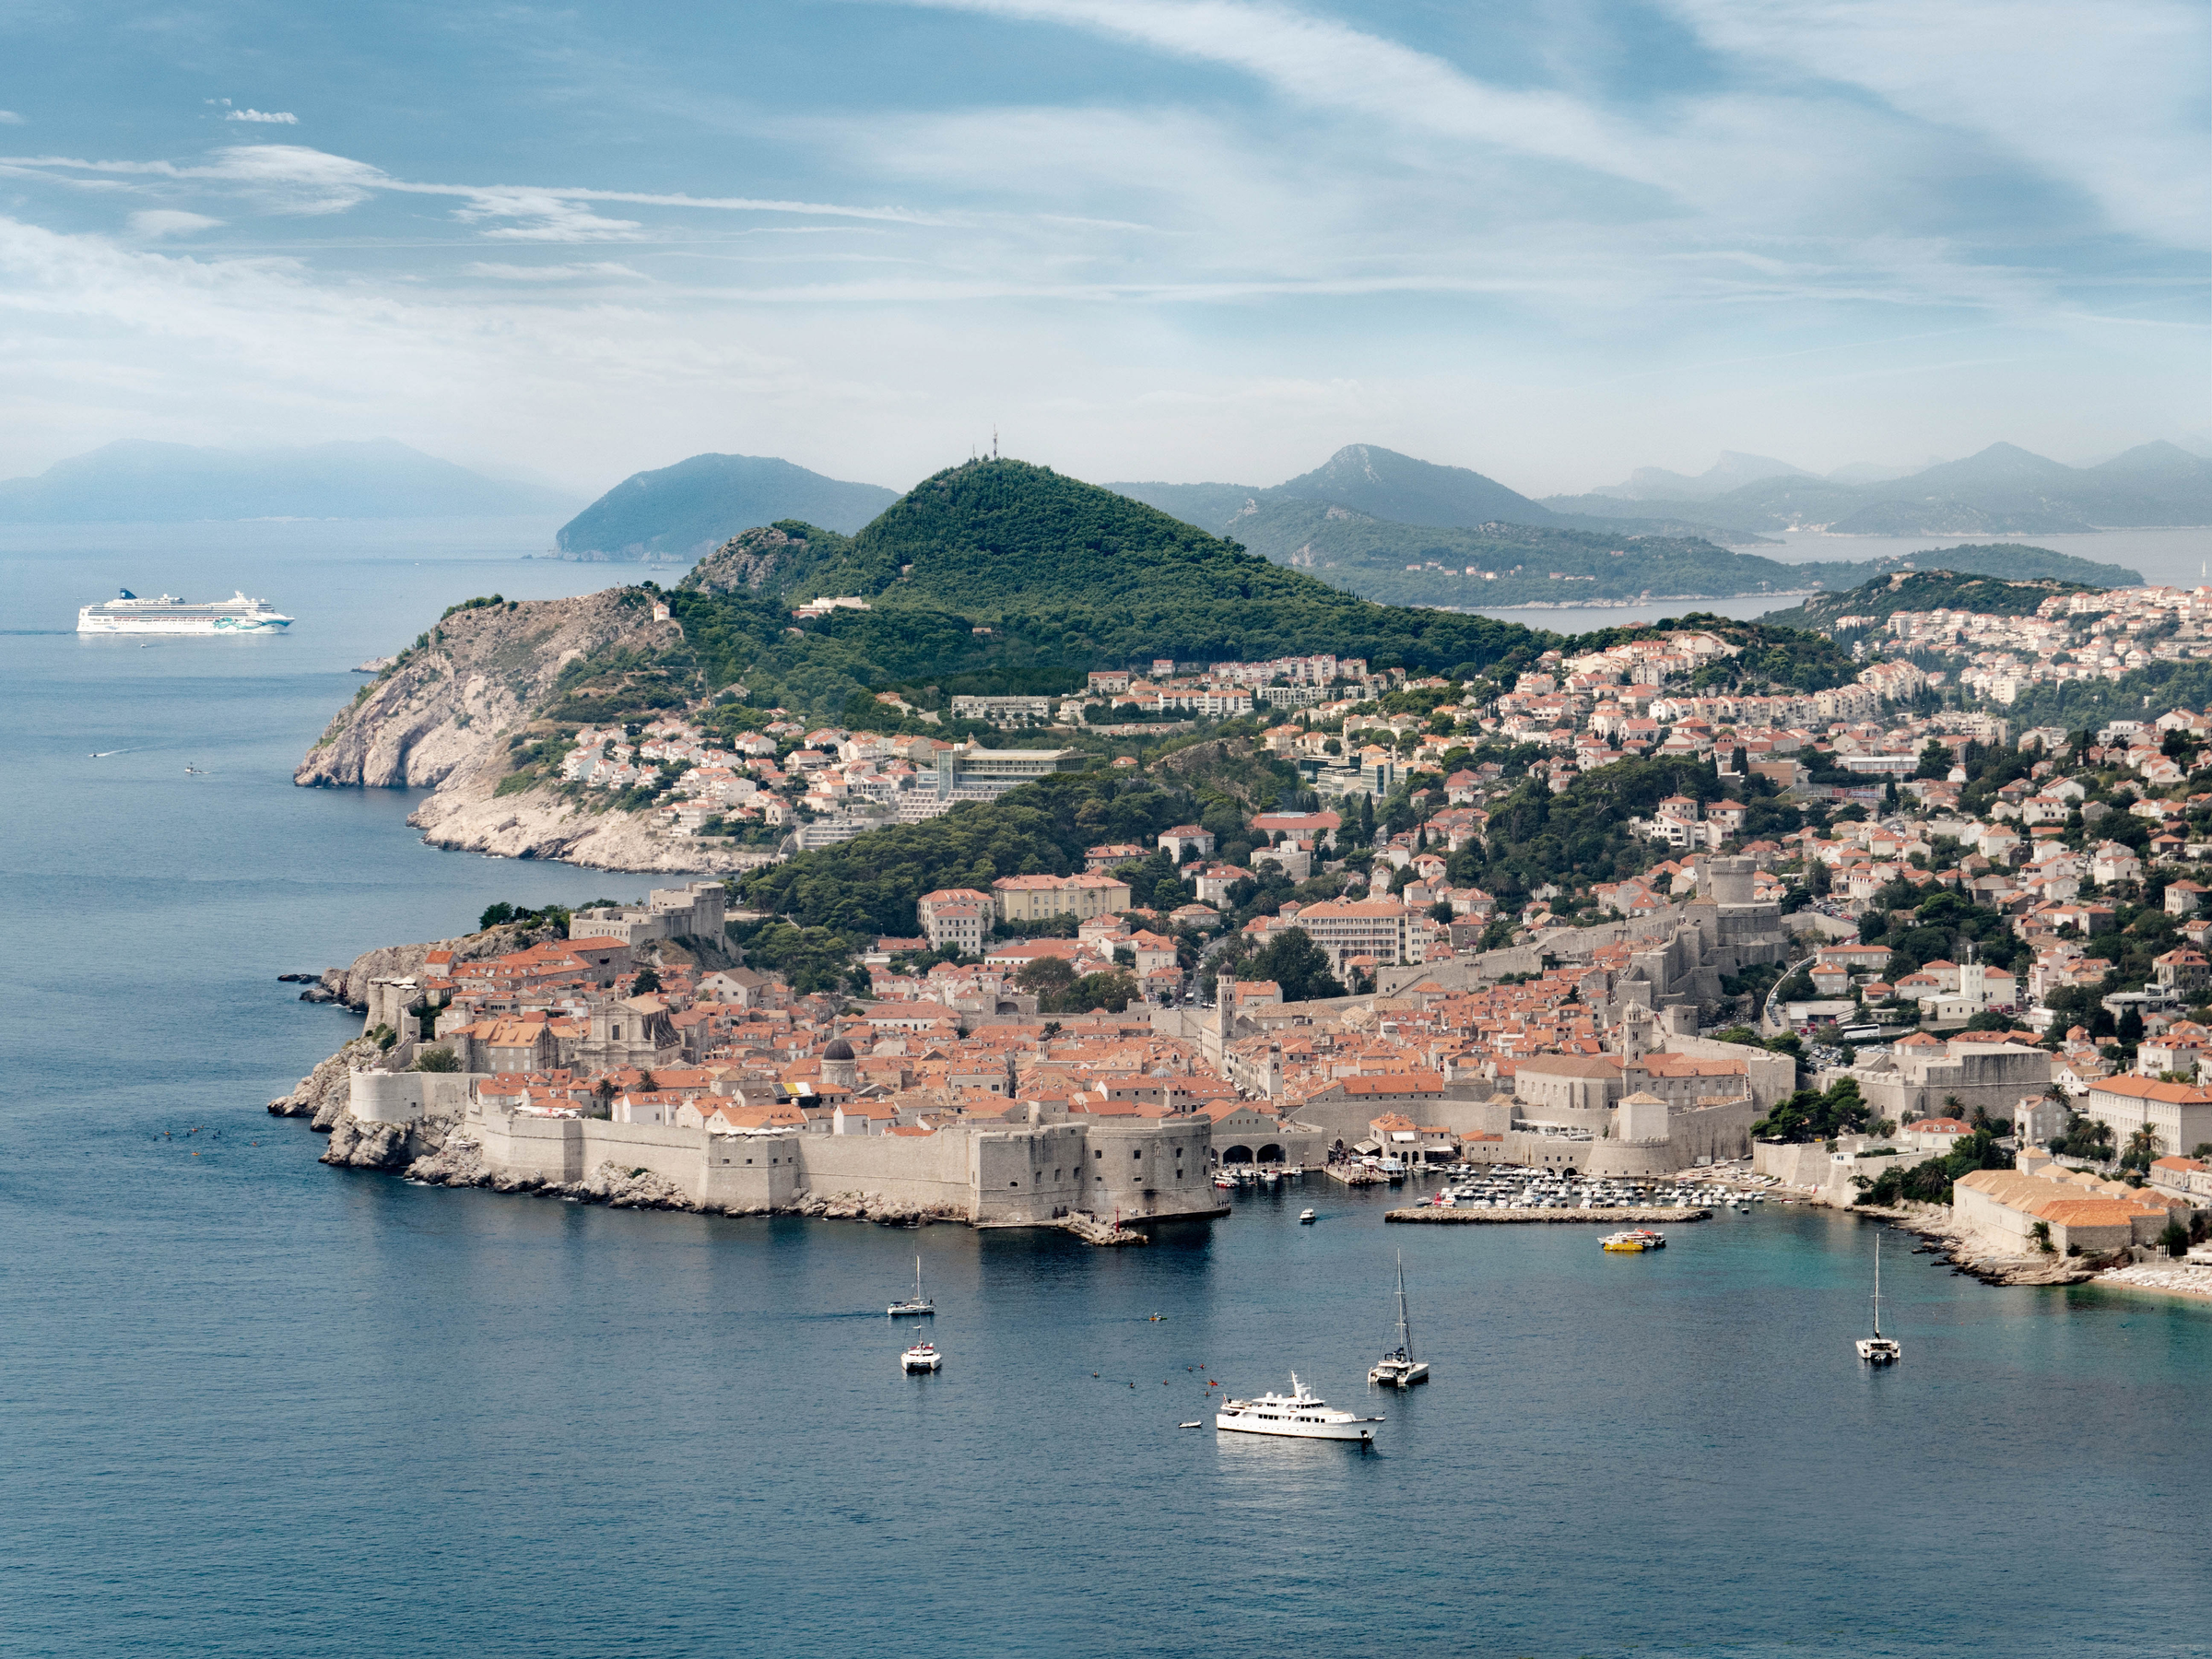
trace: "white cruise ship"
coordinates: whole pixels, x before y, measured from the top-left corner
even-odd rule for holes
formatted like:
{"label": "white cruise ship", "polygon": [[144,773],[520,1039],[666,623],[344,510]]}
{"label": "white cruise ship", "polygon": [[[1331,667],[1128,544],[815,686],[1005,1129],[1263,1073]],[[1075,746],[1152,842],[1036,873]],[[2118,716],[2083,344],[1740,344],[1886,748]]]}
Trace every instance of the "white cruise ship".
{"label": "white cruise ship", "polygon": [[260,599],[248,597],[240,590],[230,599],[190,605],[171,594],[141,599],[124,588],[114,600],[81,607],[77,632],[94,634],[213,635],[274,633],[288,628],[293,620]]}

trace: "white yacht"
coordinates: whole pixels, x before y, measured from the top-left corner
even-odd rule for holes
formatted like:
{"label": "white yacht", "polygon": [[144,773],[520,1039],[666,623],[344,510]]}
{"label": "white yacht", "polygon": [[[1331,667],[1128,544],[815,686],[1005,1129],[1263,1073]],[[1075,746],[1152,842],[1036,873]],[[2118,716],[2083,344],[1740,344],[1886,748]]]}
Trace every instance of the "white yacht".
{"label": "white yacht", "polygon": [[934,1315],[934,1302],[924,1295],[922,1281],[922,1257],[917,1253],[915,1287],[913,1297],[890,1304],[887,1312],[892,1317],[921,1315]]}
{"label": "white yacht", "polygon": [[1427,1362],[1418,1360],[1413,1354],[1403,1274],[1402,1250],[1397,1263],[1398,1345],[1381,1359],[1369,1373],[1370,1382],[1404,1389],[1429,1381],[1430,1368]]}
{"label": "white yacht", "polygon": [[1348,1412],[1331,1409],[1292,1373],[1289,1395],[1271,1392],[1251,1399],[1226,1399],[1216,1416],[1218,1430],[1369,1443],[1372,1440],[1372,1424],[1384,1420],[1382,1417],[1363,1418]]}
{"label": "white yacht", "polygon": [[263,600],[236,592],[231,599],[189,604],[171,594],[142,599],[124,588],[116,599],[81,607],[76,631],[91,634],[136,634],[200,635],[276,633],[288,627],[295,618],[281,614]]}
{"label": "white yacht", "polygon": [[941,1355],[932,1343],[924,1341],[917,1343],[904,1350],[901,1355],[901,1371],[908,1373],[937,1371],[941,1367]]}
{"label": "white yacht", "polygon": [[1873,1325],[1871,1337],[1857,1339],[1855,1345],[1858,1355],[1865,1361],[1878,1366],[1895,1363],[1901,1358],[1901,1346],[1893,1339],[1883,1336],[1879,1329],[1879,1230],[1876,1235],[1875,1264],[1875,1289],[1872,1297],[1873,1310]]}

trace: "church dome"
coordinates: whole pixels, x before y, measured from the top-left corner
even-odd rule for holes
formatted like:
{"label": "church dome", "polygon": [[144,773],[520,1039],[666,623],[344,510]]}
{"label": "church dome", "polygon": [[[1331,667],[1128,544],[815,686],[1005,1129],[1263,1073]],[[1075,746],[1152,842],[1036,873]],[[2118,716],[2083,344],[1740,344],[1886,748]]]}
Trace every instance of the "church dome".
{"label": "church dome", "polygon": [[849,1061],[855,1058],[854,1051],[849,1042],[841,1037],[832,1040],[823,1053],[823,1059],[830,1061]]}

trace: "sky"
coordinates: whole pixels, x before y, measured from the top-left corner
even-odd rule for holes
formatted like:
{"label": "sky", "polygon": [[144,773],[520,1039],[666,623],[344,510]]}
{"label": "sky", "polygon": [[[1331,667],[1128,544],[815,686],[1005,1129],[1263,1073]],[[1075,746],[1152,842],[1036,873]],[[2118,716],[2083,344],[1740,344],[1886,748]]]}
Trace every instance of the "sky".
{"label": "sky", "polygon": [[760,454],[900,488],[998,441],[1005,451],[1087,478],[1279,482],[1356,441],[1479,470],[1529,494],[1583,490],[1650,465],[1695,473],[1733,449],[1817,469],[1959,457],[2001,439],[2079,465],[2151,439],[2212,439],[2207,295],[2212,12],[2197,0],[1572,0],[1278,5],[1269,0],[786,0],[775,5],[109,4],[26,0],[0,10],[0,477],[126,437],[240,446],[389,436],[465,464],[557,481],[581,496],[703,450]]}

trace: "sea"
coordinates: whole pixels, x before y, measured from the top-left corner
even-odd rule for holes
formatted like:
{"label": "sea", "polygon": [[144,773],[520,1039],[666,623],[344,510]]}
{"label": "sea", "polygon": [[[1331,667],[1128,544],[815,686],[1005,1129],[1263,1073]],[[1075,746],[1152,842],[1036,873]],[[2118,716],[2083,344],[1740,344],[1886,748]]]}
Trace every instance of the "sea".
{"label": "sea", "polygon": [[[10,528],[0,538],[6,631],[0,634],[0,1653],[32,1655],[2167,1655],[2212,1651],[2210,1307],[2121,1290],[1988,1288],[1884,1233],[1884,1326],[1905,1348],[1893,1371],[1862,1368],[1876,1225],[1774,1203],[1674,1229],[1664,1253],[1607,1257],[1589,1228],[1403,1228],[1382,1222],[1404,1193],[1349,1195],[1318,1180],[1117,1252],[1048,1234],[654,1214],[441,1189],[317,1164],[322,1137],[263,1110],[359,1025],[276,978],[344,961],[373,945],[463,932],[486,904],[634,897],[648,878],[434,851],[406,825],[410,793],[297,790],[290,769],[380,655],[469,595],[553,596],[604,585],[606,569],[538,559],[549,524]],[[121,586],[204,599],[241,586],[300,618],[281,639],[80,641],[73,612]],[[1380,1417],[1373,1451],[1216,1435],[1213,1400],[1288,1384],[1293,1372],[1332,1400]],[[885,1305],[910,1287],[919,1253],[946,1369],[907,1378]],[[1382,1397],[1363,1379],[1392,1335],[1400,1255],[1428,1386]]]}

